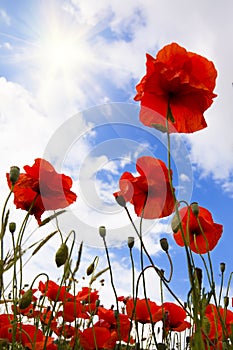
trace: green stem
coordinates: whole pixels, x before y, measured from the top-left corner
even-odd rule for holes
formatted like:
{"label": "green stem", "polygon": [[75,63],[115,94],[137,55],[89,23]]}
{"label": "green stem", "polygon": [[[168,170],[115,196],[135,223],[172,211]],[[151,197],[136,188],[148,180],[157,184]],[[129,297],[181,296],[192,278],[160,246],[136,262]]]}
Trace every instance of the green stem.
{"label": "green stem", "polygon": [[111,283],[113,290],[116,302],[117,315],[116,319],[117,325],[117,331],[119,339],[120,344],[121,342],[120,324],[119,319],[119,309],[117,293],[115,287],[113,278],[113,274],[110,259],[108,249],[106,241],[105,236],[103,236],[103,240],[106,254],[107,258],[108,265],[109,267],[110,277]]}

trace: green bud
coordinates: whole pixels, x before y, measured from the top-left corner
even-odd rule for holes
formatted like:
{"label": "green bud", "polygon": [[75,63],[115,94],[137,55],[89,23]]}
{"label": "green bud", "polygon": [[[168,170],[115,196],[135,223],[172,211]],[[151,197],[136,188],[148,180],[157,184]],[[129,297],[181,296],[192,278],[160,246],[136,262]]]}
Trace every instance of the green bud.
{"label": "green bud", "polygon": [[100,226],[99,229],[99,233],[102,238],[104,238],[106,235],[106,230],[105,226]]}
{"label": "green bud", "polygon": [[168,252],[169,248],[169,246],[168,242],[166,238],[161,238],[160,241],[161,248],[166,252]]}
{"label": "green bud", "polygon": [[66,261],[68,257],[68,245],[67,247],[66,243],[62,243],[60,247],[57,251],[56,253],[55,260],[57,267],[59,267],[65,264]]}
{"label": "green bud", "polygon": [[33,293],[31,289],[30,289],[26,291],[19,300],[19,308],[23,310],[24,309],[25,309],[30,305],[32,301]]}
{"label": "green bud", "polygon": [[16,223],[15,222],[11,222],[10,224],[9,222],[9,231],[13,234],[15,232],[16,228]]}
{"label": "green bud", "polygon": [[177,215],[174,215],[173,220],[172,218],[171,226],[174,233],[178,232],[180,224],[180,222]]}
{"label": "green bud", "polygon": [[229,304],[229,298],[230,297],[226,296],[224,298],[224,307],[227,308]]}
{"label": "green bud", "polygon": [[13,186],[16,183],[19,177],[20,173],[20,168],[16,166],[12,166],[11,165],[10,170],[9,178]]}
{"label": "green bud", "polygon": [[220,264],[220,269],[221,273],[224,273],[225,271],[225,263],[223,262],[221,263]]}
{"label": "green bud", "polygon": [[93,272],[95,268],[95,265],[93,261],[88,267],[86,271],[87,276],[90,276]]}
{"label": "green bud", "polygon": [[198,283],[199,289],[201,289],[202,285],[202,269],[201,269],[197,267],[196,266],[195,271],[196,276]]}
{"label": "green bud", "polygon": [[192,202],[190,206],[193,213],[197,218],[199,214],[199,206],[197,202]]}
{"label": "green bud", "polygon": [[120,196],[115,197],[116,201],[120,206],[125,208],[126,206],[126,202],[123,196],[122,195],[118,195]]}
{"label": "green bud", "polygon": [[134,244],[134,237],[128,237],[128,246],[131,250],[133,248]]}

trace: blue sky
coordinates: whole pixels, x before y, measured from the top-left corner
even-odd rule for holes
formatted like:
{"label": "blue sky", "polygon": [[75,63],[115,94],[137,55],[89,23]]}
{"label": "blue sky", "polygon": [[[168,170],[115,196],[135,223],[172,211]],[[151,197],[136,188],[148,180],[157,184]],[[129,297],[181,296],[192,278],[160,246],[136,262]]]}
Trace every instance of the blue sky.
{"label": "blue sky", "polygon": [[[232,262],[232,226],[233,168],[232,107],[233,51],[231,43],[233,5],[230,0],[212,5],[211,0],[191,2],[160,0],[97,1],[91,0],[81,2],[74,0],[23,1],[0,1],[0,90],[2,96],[0,100],[1,193],[7,193],[5,173],[13,163],[22,166],[32,164],[35,158],[44,156],[54,164],[58,170],[72,176],[78,200],[60,222],[65,234],[74,227],[77,231],[77,243],[83,239],[87,245],[83,266],[95,255],[101,254],[103,267],[105,263],[101,240],[96,232],[99,225],[108,226],[108,239],[119,291],[128,295],[130,268],[127,249],[123,247],[128,235],[134,234],[125,215],[115,203],[112,193],[118,189],[118,179],[124,170],[135,172],[135,160],[142,155],[153,155],[166,161],[165,136],[140,124],[138,120],[139,105],[133,100],[136,84],[145,73],[145,52],[154,56],[165,44],[176,42],[188,50],[201,54],[214,62],[218,71],[216,91],[218,95],[212,106],[205,114],[209,128],[192,135],[181,135],[172,137],[172,151],[175,183],[182,199],[197,201],[212,212],[215,221],[224,225],[223,236],[212,255],[217,270],[219,262],[226,261],[229,275]],[[187,275],[184,266],[185,259],[182,248],[175,246],[170,230],[169,220],[145,223],[145,242],[161,267],[167,264],[163,254],[159,252],[158,240],[164,234],[169,240],[175,267],[174,287],[181,298],[185,298],[184,285]],[[55,247],[60,243],[55,240],[39,257],[39,262],[30,260],[32,274],[39,269],[47,268],[48,262],[43,266],[44,257],[52,259]],[[151,297],[159,295],[157,280],[151,290]],[[37,226],[33,218],[30,222],[30,233]],[[60,272],[51,267],[51,274],[58,276]],[[41,229],[36,238],[47,233]],[[30,235],[30,240],[35,239],[35,234]]]}

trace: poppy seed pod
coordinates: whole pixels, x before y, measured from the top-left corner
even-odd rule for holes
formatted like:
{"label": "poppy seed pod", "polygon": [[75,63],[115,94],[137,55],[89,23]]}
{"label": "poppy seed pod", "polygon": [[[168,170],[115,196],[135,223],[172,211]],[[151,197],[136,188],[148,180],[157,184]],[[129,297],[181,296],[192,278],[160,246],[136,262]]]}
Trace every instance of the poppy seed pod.
{"label": "poppy seed pod", "polygon": [[128,246],[131,250],[133,248],[134,244],[134,237],[128,237]]}
{"label": "poppy seed pod", "polygon": [[125,208],[126,206],[126,202],[123,196],[121,195],[119,195],[115,197],[116,201],[120,206]]}
{"label": "poppy seed pod", "polygon": [[171,226],[174,233],[177,233],[179,229],[180,222],[177,215],[174,215],[173,220],[172,218]]}
{"label": "poppy seed pod", "polygon": [[104,238],[106,235],[106,230],[105,226],[100,226],[99,229],[99,233],[102,238]]}
{"label": "poppy seed pod", "polygon": [[192,202],[190,206],[193,213],[196,217],[198,217],[199,211],[199,206],[197,202]]}
{"label": "poppy seed pod", "polygon": [[16,223],[15,222],[11,222],[10,224],[9,222],[9,231],[13,234],[15,232],[16,228]]}
{"label": "poppy seed pod", "polygon": [[160,241],[161,248],[166,252],[168,252],[169,248],[169,246],[168,242],[166,238],[161,238]]}
{"label": "poppy seed pod", "polygon": [[33,293],[31,289],[30,289],[26,291],[19,300],[19,307],[21,310],[25,309],[30,305],[32,301]]}
{"label": "poppy seed pod", "polygon": [[220,269],[221,273],[224,273],[225,271],[225,263],[223,262],[221,263],[220,264]]}
{"label": "poppy seed pod", "polygon": [[17,181],[19,177],[20,173],[20,168],[17,166],[11,166],[10,169],[9,179],[10,179],[12,185],[14,185]]}
{"label": "poppy seed pod", "polygon": [[66,243],[62,243],[60,247],[57,251],[56,253],[55,260],[57,267],[59,267],[65,264],[66,261],[68,257],[68,245],[67,247]]}

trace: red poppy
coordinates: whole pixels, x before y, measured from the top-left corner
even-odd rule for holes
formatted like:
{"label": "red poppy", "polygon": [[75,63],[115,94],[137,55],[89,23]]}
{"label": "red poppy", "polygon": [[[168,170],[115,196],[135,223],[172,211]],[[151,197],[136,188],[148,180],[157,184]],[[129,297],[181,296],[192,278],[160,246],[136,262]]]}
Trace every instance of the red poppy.
{"label": "red poppy", "polygon": [[63,305],[63,311],[61,311],[56,315],[62,316],[64,321],[67,322],[72,322],[77,318],[89,319],[90,317],[85,308],[81,303],[80,301],[76,300],[74,301],[65,301]]}
{"label": "red poppy", "polygon": [[166,302],[162,304],[162,308],[164,316],[165,331],[166,330],[167,331],[171,330],[172,331],[181,332],[185,330],[186,328],[190,328],[191,324],[185,320],[186,316],[187,316],[185,310],[180,306],[170,302]]}
{"label": "red poppy", "polygon": [[[203,254],[208,252],[212,250],[216,245],[222,234],[223,226],[214,222],[211,213],[206,209],[200,206],[199,208],[198,218],[201,226],[199,226],[197,218],[194,214],[190,206],[189,208],[185,207],[180,210],[179,213],[185,238],[187,244],[193,252]],[[174,232],[174,238],[177,244],[181,246],[184,246],[181,229],[179,228],[177,232]]]}
{"label": "red poppy", "polygon": [[[46,338],[43,334],[41,330],[39,329],[34,325],[18,323],[16,326],[15,339],[18,342],[22,344],[25,348],[42,350],[44,347],[44,342]],[[10,342],[12,342],[13,338],[13,326],[11,325],[6,325],[6,326],[0,328],[0,338],[6,339]],[[48,336],[47,340],[47,344],[46,349],[57,349],[57,347],[53,343],[54,339]]]}
{"label": "red poppy", "polygon": [[[136,303],[136,308],[135,305],[134,300],[132,298],[128,298],[126,302],[126,311],[129,318],[132,318],[137,321],[143,324],[147,323],[151,323],[151,317],[153,323],[162,320],[162,308],[152,301],[144,299],[138,299],[135,301]],[[148,312],[148,308],[149,306],[149,310]]]}
{"label": "red poppy", "polygon": [[85,350],[93,350],[97,348],[100,349],[106,348],[105,343],[107,342],[111,335],[109,330],[104,327],[94,326],[91,328],[86,328],[83,332],[79,331],[79,339],[81,347]]}
{"label": "red poppy", "polygon": [[170,132],[191,133],[205,128],[207,125],[203,115],[204,111],[210,107],[214,97],[218,96],[212,92],[214,91],[217,72],[212,62],[197,54],[188,51],[184,48],[175,43],[171,43],[160,50],[155,58],[148,54],[146,55],[147,59],[146,65],[147,69],[146,75],[142,79],[136,87],[137,91],[135,98],[136,101],[141,101],[140,121],[145,125],[151,127],[155,124],[162,127],[166,127],[166,118],[169,105],[174,120],[170,119]]}
{"label": "red poppy", "polygon": [[[209,337],[207,338],[213,341],[222,340],[223,337],[228,337],[231,333],[231,329],[233,322],[233,312],[227,309],[220,307],[217,308],[214,304],[208,304],[205,311],[205,315],[208,321],[208,331],[206,335]],[[222,323],[223,321],[224,325],[224,329],[223,329]],[[221,323],[220,316],[222,320],[222,321]]]}
{"label": "red poppy", "polygon": [[[23,167],[26,173],[19,174],[19,178],[14,187],[14,202],[17,208],[19,208],[28,211],[34,201],[33,207],[30,209],[30,214],[34,215],[40,225],[41,221],[41,216],[45,210],[54,210],[64,208],[73,203],[77,198],[76,194],[71,191],[72,181],[70,177],[63,174],[58,174],[49,162],[38,157],[32,167],[27,165]],[[11,189],[11,183],[9,179],[9,174],[7,174],[8,185]]]}
{"label": "red poppy", "polygon": [[103,307],[98,307],[98,311],[97,314],[99,318],[99,321],[95,324],[97,325],[106,327],[110,330],[111,334],[111,342],[113,339],[115,343],[118,339],[123,341],[128,342],[128,340],[130,329],[130,321],[127,315],[119,313],[117,318],[117,316],[114,310],[110,309],[107,309]]}
{"label": "red poppy", "polygon": [[68,324],[64,324],[58,327],[54,324],[55,325],[51,325],[50,327],[54,332],[57,336],[62,336],[67,339],[71,338],[72,337],[78,332],[77,328],[72,326],[73,325]]}
{"label": "red poppy", "polygon": [[14,322],[14,315],[12,314],[0,314],[0,329],[4,326],[10,325],[13,320]]}
{"label": "red poppy", "polygon": [[164,162],[158,159],[148,156],[143,156],[137,160],[136,168],[140,175],[138,177],[134,177],[130,172],[124,172],[119,181],[120,191],[113,194],[116,197],[120,195],[124,197],[125,201],[129,201],[134,205],[134,209],[137,216],[142,216],[146,219],[150,219],[166,217],[172,213],[174,209],[174,200],[169,182],[168,170]]}
{"label": "red poppy", "polygon": [[36,310],[36,305],[33,303],[31,303],[27,308],[23,309],[21,309],[17,306],[12,305],[11,308],[13,312],[15,311],[18,315],[20,314],[29,318],[37,318],[40,313],[40,311],[38,310]]}
{"label": "red poppy", "polygon": [[73,300],[74,298],[74,296],[70,293],[67,291],[67,287],[65,286],[60,286],[51,280],[48,280],[48,281],[44,283],[41,280],[39,283],[38,289],[42,294],[47,296],[50,300],[55,301],[60,301],[64,302],[68,300]]}
{"label": "red poppy", "polygon": [[99,298],[98,291],[96,290],[92,291],[92,289],[88,287],[82,287],[82,290],[78,292],[78,293],[75,298],[77,300],[82,301],[88,303],[95,303]]}

